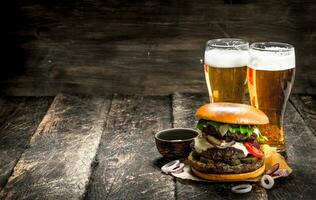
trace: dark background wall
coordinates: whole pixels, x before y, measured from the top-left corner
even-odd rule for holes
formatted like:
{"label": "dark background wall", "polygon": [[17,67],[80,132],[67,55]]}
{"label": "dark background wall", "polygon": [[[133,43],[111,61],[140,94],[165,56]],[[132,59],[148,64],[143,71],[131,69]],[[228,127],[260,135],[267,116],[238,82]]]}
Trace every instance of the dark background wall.
{"label": "dark background wall", "polygon": [[163,0],[159,1],[151,0],[111,0],[107,1],[91,0],[69,0],[65,1],[49,0],[20,0],[3,7],[4,18],[4,35],[2,39],[2,47],[5,51],[0,73],[0,87],[2,94],[13,95],[54,95],[59,92],[86,93],[100,94],[111,93],[168,94],[176,91],[183,92],[206,92],[203,72],[199,62],[203,55],[205,41],[213,38],[230,37],[242,38],[251,41],[277,41],[291,43],[296,47],[297,71],[294,93],[316,94],[316,59],[315,55],[316,43],[316,6],[313,0],[281,0],[277,1],[267,0],[263,1],[249,0]]}

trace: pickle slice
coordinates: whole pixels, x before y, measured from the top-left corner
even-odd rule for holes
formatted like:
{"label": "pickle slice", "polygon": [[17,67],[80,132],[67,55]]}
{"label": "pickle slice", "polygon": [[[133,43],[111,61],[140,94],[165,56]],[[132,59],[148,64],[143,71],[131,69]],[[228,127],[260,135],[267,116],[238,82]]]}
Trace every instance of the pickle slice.
{"label": "pickle slice", "polygon": [[258,159],[254,157],[248,157],[240,159],[241,162],[244,163],[249,164],[257,162]]}
{"label": "pickle slice", "polygon": [[228,162],[227,163],[232,166],[235,166],[240,164],[240,160],[236,159],[238,160],[232,160]]}

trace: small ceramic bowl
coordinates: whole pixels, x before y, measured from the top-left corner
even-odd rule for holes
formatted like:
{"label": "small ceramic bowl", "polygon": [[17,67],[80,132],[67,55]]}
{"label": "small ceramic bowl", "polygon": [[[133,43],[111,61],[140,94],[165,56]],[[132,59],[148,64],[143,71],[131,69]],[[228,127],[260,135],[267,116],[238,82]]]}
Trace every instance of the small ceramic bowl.
{"label": "small ceramic bowl", "polygon": [[198,132],[193,129],[187,128],[172,128],[170,129],[166,129],[159,132],[155,134],[155,140],[157,148],[160,154],[165,157],[171,159],[187,157],[191,151],[190,145],[194,138],[198,136]]}

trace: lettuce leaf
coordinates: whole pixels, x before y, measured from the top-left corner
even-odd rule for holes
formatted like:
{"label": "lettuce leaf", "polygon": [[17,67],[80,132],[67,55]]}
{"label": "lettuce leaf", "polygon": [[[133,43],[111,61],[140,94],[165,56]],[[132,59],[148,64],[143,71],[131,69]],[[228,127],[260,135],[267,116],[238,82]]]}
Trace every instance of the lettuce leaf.
{"label": "lettuce leaf", "polygon": [[199,120],[196,126],[199,130],[203,130],[203,128],[207,128],[208,126],[212,126],[216,128],[217,131],[219,128],[222,124],[222,123],[210,121],[203,120]]}
{"label": "lettuce leaf", "polygon": [[202,131],[203,129],[209,127],[207,126],[212,126],[218,131],[221,126],[228,126],[228,131],[231,133],[238,133],[246,135],[249,137],[254,134],[256,134],[259,142],[263,142],[269,139],[266,137],[262,135],[257,127],[248,125],[243,125],[229,124],[211,121],[203,120],[199,120],[196,125],[197,128]]}

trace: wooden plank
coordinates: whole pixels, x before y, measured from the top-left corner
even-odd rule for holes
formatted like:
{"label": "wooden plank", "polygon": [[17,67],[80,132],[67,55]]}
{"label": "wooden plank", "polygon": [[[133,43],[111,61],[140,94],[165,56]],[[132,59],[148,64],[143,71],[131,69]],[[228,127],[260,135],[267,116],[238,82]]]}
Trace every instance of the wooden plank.
{"label": "wooden plank", "polygon": [[315,135],[316,135],[316,103],[315,96],[299,95],[291,95],[290,100],[295,108],[304,120],[306,125],[308,125]]}
{"label": "wooden plank", "polygon": [[29,98],[21,97],[1,97],[0,100],[0,168],[0,192],[8,180],[13,170],[13,169],[21,155],[28,146],[30,140],[37,127],[48,109],[54,97],[27,97]]}
{"label": "wooden plank", "polygon": [[291,176],[282,180],[277,180],[273,189],[267,193],[270,199],[314,199],[316,195],[316,181],[314,177],[316,177],[316,161],[315,157],[316,147],[316,138],[313,134],[310,128],[307,126],[302,118],[291,103],[288,103],[285,115],[285,130],[287,153],[288,157],[287,161],[294,171]]}
{"label": "wooden plank", "polygon": [[78,199],[84,196],[86,186],[89,180],[91,165],[94,160],[110,104],[110,97],[64,96],[66,95],[57,95],[47,113],[39,125],[35,133],[31,139],[30,146],[22,155],[14,169],[14,171],[7,184],[0,194],[0,198],[7,199]]}
{"label": "wooden plank", "polygon": [[[40,93],[48,95],[63,92],[89,93],[90,94],[99,93],[154,94],[169,94],[174,91],[199,91],[204,89],[203,74],[199,67],[199,61],[203,56],[204,42],[210,38],[224,37],[216,24],[204,21],[205,17],[200,15],[199,9],[208,14],[203,5],[196,4],[194,9],[178,13],[176,3],[172,2],[163,3],[153,2],[149,4],[142,2],[131,2],[119,1],[115,3],[98,1],[81,1],[79,2],[60,5],[55,9],[48,11],[46,3],[34,2],[30,4],[22,2],[20,6],[25,10],[30,19],[29,30],[18,31],[14,32],[16,37],[34,36],[23,44],[23,49],[28,55],[25,64],[26,68],[22,75],[3,82],[3,92],[10,95],[32,95]],[[188,84],[187,75],[190,74],[192,82]],[[178,79],[173,84],[169,81]],[[188,17],[190,13],[196,17]],[[172,77],[164,76],[169,73]],[[161,87],[158,91],[157,84]]]}
{"label": "wooden plank", "polygon": [[278,41],[292,43],[296,48],[297,58],[297,76],[293,91],[297,93],[316,94],[315,84],[316,72],[313,68],[316,62],[314,54],[315,44],[315,17],[316,6],[309,0],[294,1],[282,0],[276,2],[272,0],[258,1],[240,0],[236,1],[208,0],[193,1],[185,0],[180,3],[176,1],[142,1],[138,0],[130,1],[120,0],[112,1],[86,0],[52,4],[47,1],[23,1],[7,3],[5,16],[10,16],[11,21],[4,28],[8,32],[4,38],[4,47],[10,55],[6,59],[4,63],[13,63],[6,69],[11,73],[0,73],[2,92],[11,95],[55,95],[59,92],[94,93],[109,93],[116,92],[130,94],[169,94],[175,91],[184,92],[206,92],[203,74],[199,67],[199,61],[203,56],[205,42],[210,39],[224,37],[239,37],[251,41]]}
{"label": "wooden plank", "polygon": [[[252,184],[254,188],[252,192],[243,195],[239,195],[233,194],[230,190],[230,188],[237,184],[224,183],[226,184],[218,183],[214,183],[206,184],[204,183],[190,182],[177,179],[176,184],[177,198],[182,199],[189,199],[193,198],[204,199],[210,199],[210,197],[213,199],[267,199],[267,193],[263,188],[259,187],[255,184]],[[206,92],[205,94],[173,94],[173,109],[174,127],[194,127],[195,122],[194,113],[198,107],[209,102],[208,96]]]}
{"label": "wooden plank", "polygon": [[163,175],[160,171],[160,167],[165,161],[159,154],[155,146],[154,138],[153,134],[160,130],[171,127],[171,112],[170,99],[168,96],[160,97],[122,96],[116,95],[113,100],[106,127],[103,133],[97,157],[98,163],[93,173],[86,197],[85,199],[175,199],[175,188],[172,176]]}
{"label": "wooden plank", "polygon": [[173,122],[173,126],[179,128],[179,127],[188,128],[195,128],[195,125],[196,119],[194,116],[197,108],[205,104],[209,103],[208,93],[191,94],[187,93],[174,93],[172,96],[172,103],[173,115],[174,119]]}

